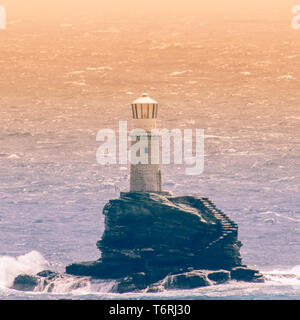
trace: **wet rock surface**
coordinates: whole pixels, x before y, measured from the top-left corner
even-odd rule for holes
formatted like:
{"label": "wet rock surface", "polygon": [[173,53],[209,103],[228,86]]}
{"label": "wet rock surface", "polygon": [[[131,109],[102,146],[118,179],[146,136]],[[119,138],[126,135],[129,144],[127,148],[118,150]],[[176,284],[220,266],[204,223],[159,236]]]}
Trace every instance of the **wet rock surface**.
{"label": "wet rock surface", "polygon": [[38,285],[39,281],[38,277],[30,275],[22,274],[23,275],[18,275],[14,280],[12,287],[12,289],[18,290],[21,291],[34,291],[35,287]]}
{"label": "wet rock surface", "polygon": [[[246,281],[263,281],[263,277],[257,272],[252,271],[242,264],[240,252],[241,243],[238,239],[238,226],[225,214],[220,210],[207,198],[192,196],[175,197],[168,193],[141,193],[121,193],[120,199],[110,200],[105,206],[103,212],[105,216],[105,230],[101,240],[96,244],[102,253],[101,259],[96,261],[77,263],[67,266],[66,271],[69,274],[105,279],[121,279],[112,291],[127,292],[141,290],[148,290],[148,292],[154,292],[164,289],[188,289],[213,284],[223,283],[231,279]],[[198,270],[212,270],[209,274]]]}
{"label": "wet rock surface", "polygon": [[226,270],[222,270],[218,271],[212,272],[208,274],[208,279],[218,284],[224,283],[230,280],[231,279],[230,272]]}
{"label": "wet rock surface", "polygon": [[239,281],[254,282],[264,282],[264,278],[262,274],[257,270],[250,269],[245,267],[237,267],[231,270],[231,279]]}
{"label": "wet rock surface", "polygon": [[165,289],[190,289],[197,288],[210,285],[210,284],[205,273],[196,270],[191,272],[175,275],[171,275],[165,278],[166,279],[162,282],[165,283],[163,285]]}
{"label": "wet rock surface", "polygon": [[48,270],[45,270],[40,272],[35,275],[29,275],[25,274],[19,275],[14,279],[14,282],[11,288],[16,290],[23,291],[29,291],[46,292],[50,293],[56,290],[60,291],[59,290],[60,287],[66,290],[70,291],[78,289],[88,288],[90,279],[89,277],[82,277],[74,276],[63,273],[59,273]]}

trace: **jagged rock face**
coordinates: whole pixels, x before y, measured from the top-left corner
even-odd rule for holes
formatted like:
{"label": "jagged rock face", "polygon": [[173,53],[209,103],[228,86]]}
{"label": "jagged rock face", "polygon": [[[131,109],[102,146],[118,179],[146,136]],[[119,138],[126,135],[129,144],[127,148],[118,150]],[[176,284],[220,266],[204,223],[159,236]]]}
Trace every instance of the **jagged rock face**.
{"label": "jagged rock face", "polygon": [[101,278],[119,278],[142,272],[146,275],[148,284],[160,280],[167,275],[185,272],[190,268],[215,270],[220,269],[228,270],[241,265],[241,259],[239,251],[240,243],[237,238],[237,225],[207,199],[193,196],[175,197],[169,194],[145,193],[123,193],[119,199],[111,200],[104,208],[103,212],[105,216],[105,231],[101,240],[96,244],[102,253],[101,259],[95,262],[80,264],[74,264],[66,268],[68,273],[80,275],[89,275]]}

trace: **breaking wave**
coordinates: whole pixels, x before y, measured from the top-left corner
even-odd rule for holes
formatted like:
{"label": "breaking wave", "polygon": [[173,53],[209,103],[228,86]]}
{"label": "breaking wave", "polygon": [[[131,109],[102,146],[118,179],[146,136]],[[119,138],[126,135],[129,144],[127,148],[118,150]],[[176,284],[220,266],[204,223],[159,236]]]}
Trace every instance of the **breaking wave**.
{"label": "breaking wave", "polygon": [[[190,290],[166,290],[162,292],[154,294],[140,293],[133,293],[125,294],[126,298],[140,297],[138,298],[165,297],[177,299],[190,297],[211,299],[214,298],[239,298],[246,297],[250,298],[255,297],[267,298],[272,297],[282,297],[283,291],[293,289],[293,295],[298,297],[300,288],[300,264],[288,269],[278,269],[262,271],[267,281],[263,284],[238,283],[233,281],[223,285],[213,286]],[[64,274],[58,274],[52,280],[40,278],[38,286],[34,290],[34,294],[48,295],[46,297],[55,297],[55,295],[66,295],[70,297],[95,295],[98,297],[104,294],[103,298],[117,298],[121,295],[112,292],[113,287],[117,281],[109,280],[96,280],[89,277],[80,277]],[[32,251],[26,254],[17,257],[5,256],[0,256],[0,287],[10,294],[27,295],[25,292],[21,293],[10,289],[12,287],[15,277],[22,274],[35,275],[39,272],[46,269],[50,266],[46,259],[37,251]]]}
{"label": "breaking wave", "polygon": [[[116,281],[106,280],[92,280],[88,277],[78,277],[65,274],[58,274],[58,276],[54,277],[52,281],[45,281],[41,278],[38,285],[33,291],[38,292],[60,294],[72,293],[73,294],[102,293],[110,292]],[[32,251],[26,254],[17,257],[5,256],[0,256],[0,287],[8,289],[12,287],[15,278],[19,275],[25,274],[28,275],[35,275],[50,266],[48,262],[38,251]]]}
{"label": "breaking wave", "polygon": [[285,285],[296,287],[300,289],[300,264],[289,269],[277,269],[270,271],[265,271],[264,274],[267,280],[280,284]]}
{"label": "breaking wave", "polygon": [[45,259],[38,251],[32,251],[26,254],[17,257],[5,256],[0,256],[0,286],[5,287],[11,287],[16,276],[24,274],[34,275],[48,267],[48,263]]}
{"label": "breaking wave", "polygon": [[45,286],[44,286],[42,282],[40,284],[35,290],[35,292],[39,292],[57,294],[68,294],[79,295],[92,294],[109,293],[112,289],[116,282],[112,280],[92,280],[88,277],[79,277],[67,275],[63,275],[56,278],[51,282]]}

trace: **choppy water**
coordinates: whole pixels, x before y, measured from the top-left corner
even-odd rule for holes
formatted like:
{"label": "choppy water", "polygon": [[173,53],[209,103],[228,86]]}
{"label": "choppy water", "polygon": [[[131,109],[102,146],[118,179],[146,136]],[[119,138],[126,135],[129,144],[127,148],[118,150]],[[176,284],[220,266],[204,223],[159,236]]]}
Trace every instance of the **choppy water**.
{"label": "choppy water", "polygon": [[232,281],[226,284],[190,290],[171,290],[160,293],[133,293],[123,294],[109,293],[115,282],[111,280],[92,280],[88,277],[84,277],[80,279],[80,286],[78,286],[78,279],[65,277],[54,282],[54,286],[51,293],[47,292],[47,287],[42,290],[38,287],[32,292],[26,293],[8,289],[11,285],[15,276],[22,273],[33,274],[42,270],[50,264],[37,251],[33,251],[25,255],[14,258],[4,256],[0,257],[0,299],[60,299],[64,298],[75,299],[300,299],[300,266],[296,266],[290,269],[263,270],[263,272],[267,280],[265,283],[257,283],[257,284]]}
{"label": "choppy water", "polygon": [[285,20],[275,19],[271,21],[227,20],[220,27],[204,17],[191,16],[178,21],[171,17],[162,25],[147,19],[132,22],[100,20],[84,12],[70,13],[59,21],[54,20],[38,29],[32,20],[18,17],[0,37],[0,118],[1,122],[0,133],[0,298],[30,299],[69,297],[86,299],[99,298],[121,298],[107,292],[111,283],[92,283],[85,292],[71,292],[69,284],[58,284],[56,293],[21,293],[7,288],[15,275],[21,272],[35,273],[47,264],[50,269],[61,271],[71,262],[99,259],[99,254],[94,243],[100,239],[104,227],[101,212],[106,202],[128,188],[129,171],[127,166],[101,167],[96,163],[96,134],[99,129],[118,127],[118,120],[130,119],[130,102],[145,91],[161,104],[159,115],[161,128],[203,128],[205,132],[205,172],[198,177],[184,175],[184,166],[164,166],[163,171],[164,188],[176,194],[195,194],[209,197],[239,225],[239,238],[243,243],[242,252],[244,263],[262,270],[270,279],[264,284],[231,283],[197,290],[165,292],[161,294],[127,294],[123,298],[265,298],[299,298],[300,233],[299,182],[300,93],[299,34],[291,30]]}

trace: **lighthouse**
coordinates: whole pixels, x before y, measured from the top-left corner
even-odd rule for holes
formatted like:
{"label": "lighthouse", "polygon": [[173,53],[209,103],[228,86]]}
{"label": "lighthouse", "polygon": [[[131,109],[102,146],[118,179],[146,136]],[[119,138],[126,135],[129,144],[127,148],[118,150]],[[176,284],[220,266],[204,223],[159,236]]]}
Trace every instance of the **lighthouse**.
{"label": "lighthouse", "polygon": [[[159,134],[153,132],[156,127],[156,123],[158,111],[158,103],[152,99],[145,93],[131,104],[132,118],[132,128],[140,131],[131,142],[131,157],[136,156],[136,152],[144,154],[144,161],[136,163],[131,162],[130,177],[130,192],[161,192],[161,175],[159,155]],[[132,147],[137,143],[142,146],[143,150],[138,150]]]}

